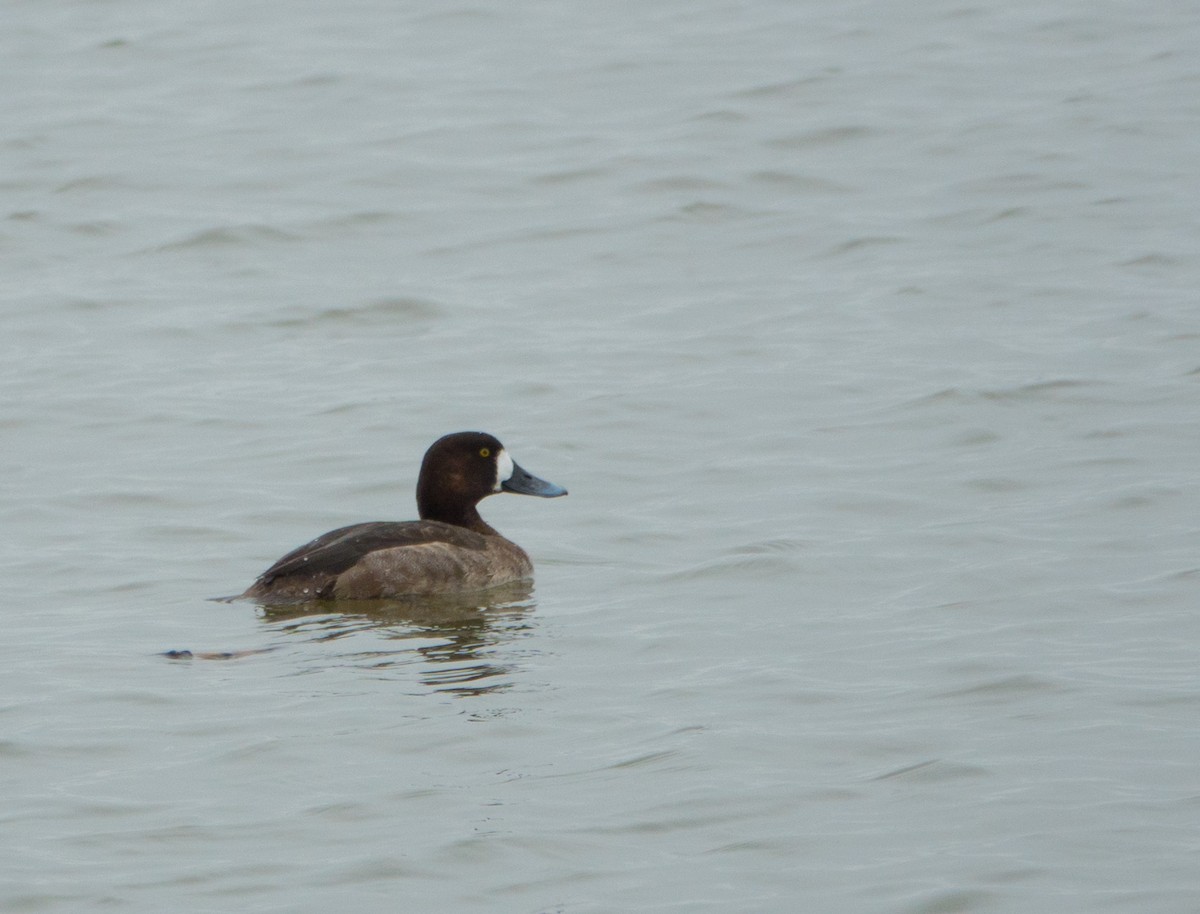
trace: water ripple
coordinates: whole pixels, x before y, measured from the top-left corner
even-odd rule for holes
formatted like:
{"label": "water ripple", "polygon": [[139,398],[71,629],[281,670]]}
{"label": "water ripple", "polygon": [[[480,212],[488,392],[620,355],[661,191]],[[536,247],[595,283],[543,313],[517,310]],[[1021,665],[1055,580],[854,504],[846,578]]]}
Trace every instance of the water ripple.
{"label": "water ripple", "polygon": [[176,241],[168,243],[149,249],[154,252],[165,252],[224,247],[260,247],[265,245],[294,242],[300,240],[302,236],[271,226],[256,224],[215,227],[199,231]]}

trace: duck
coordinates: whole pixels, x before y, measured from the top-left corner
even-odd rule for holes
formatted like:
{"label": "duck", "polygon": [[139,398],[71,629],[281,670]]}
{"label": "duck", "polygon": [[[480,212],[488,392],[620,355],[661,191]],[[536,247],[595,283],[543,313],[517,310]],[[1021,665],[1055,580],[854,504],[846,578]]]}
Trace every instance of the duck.
{"label": "duck", "polygon": [[532,475],[516,464],[499,440],[486,432],[466,431],[444,435],[430,446],[422,459],[416,490],[419,520],[399,522],[379,521],[358,523],[332,530],[285,554],[258,577],[237,599],[249,599],[265,605],[323,600],[364,600],[479,591],[532,578],[533,564],[527,553],[484,521],[476,508],[485,497],[503,492],[549,498],[568,495],[567,489]]}

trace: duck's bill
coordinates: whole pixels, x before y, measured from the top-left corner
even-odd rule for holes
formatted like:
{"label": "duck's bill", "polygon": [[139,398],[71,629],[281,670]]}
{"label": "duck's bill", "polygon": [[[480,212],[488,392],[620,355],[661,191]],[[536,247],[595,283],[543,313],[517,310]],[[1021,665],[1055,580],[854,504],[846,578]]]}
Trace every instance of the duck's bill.
{"label": "duck's bill", "polygon": [[512,475],[501,483],[501,488],[508,492],[549,498],[563,496],[568,494],[567,489],[534,476],[514,463]]}

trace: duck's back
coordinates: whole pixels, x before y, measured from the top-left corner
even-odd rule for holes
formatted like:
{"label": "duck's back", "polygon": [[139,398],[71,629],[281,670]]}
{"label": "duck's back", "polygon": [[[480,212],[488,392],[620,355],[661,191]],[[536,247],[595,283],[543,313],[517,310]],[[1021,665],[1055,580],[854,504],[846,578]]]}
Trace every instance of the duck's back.
{"label": "duck's back", "polygon": [[524,550],[497,534],[485,534],[440,521],[422,520],[405,522],[373,522],[357,524],[333,530],[283,556],[256,580],[242,596],[264,602],[290,602],[323,599],[373,599],[415,594],[479,590],[529,577],[533,566]]}

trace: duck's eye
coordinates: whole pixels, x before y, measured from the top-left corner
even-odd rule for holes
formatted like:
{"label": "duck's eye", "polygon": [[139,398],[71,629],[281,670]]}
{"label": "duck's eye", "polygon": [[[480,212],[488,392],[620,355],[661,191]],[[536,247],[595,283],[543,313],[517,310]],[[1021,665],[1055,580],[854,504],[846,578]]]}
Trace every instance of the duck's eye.
{"label": "duck's eye", "polygon": [[490,449],[486,447],[482,447],[479,452],[480,456],[485,458],[490,457]]}

